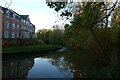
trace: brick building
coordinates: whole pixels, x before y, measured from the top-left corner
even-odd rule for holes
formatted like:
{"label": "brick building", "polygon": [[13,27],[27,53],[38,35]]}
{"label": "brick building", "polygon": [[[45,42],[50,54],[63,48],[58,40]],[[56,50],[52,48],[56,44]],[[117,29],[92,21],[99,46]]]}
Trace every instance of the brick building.
{"label": "brick building", "polygon": [[1,36],[2,34],[2,39],[21,39],[30,38],[34,38],[35,36],[35,25],[33,25],[30,21],[29,15],[21,15],[12,10],[11,9],[0,6],[0,28],[2,28],[2,32]]}

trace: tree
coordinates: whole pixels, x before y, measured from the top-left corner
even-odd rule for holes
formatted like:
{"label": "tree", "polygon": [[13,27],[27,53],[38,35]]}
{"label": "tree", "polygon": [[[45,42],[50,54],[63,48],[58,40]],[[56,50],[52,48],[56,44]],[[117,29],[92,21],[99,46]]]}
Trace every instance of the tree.
{"label": "tree", "polygon": [[43,41],[48,44],[49,42],[49,35],[51,31],[52,30],[46,29],[41,29],[43,30],[38,30],[36,34],[37,39],[39,39]]}
{"label": "tree", "polygon": [[[62,7],[59,5],[63,4],[63,3],[59,2],[58,1],[56,6],[55,2],[47,2],[48,6],[50,6],[50,9],[53,4],[54,6],[52,8],[56,9],[54,10],[59,9],[56,11],[62,10],[60,9],[64,9],[60,16],[67,16],[67,20],[69,16],[70,17],[74,15],[74,20],[73,18],[72,24],[74,24],[76,26],[82,27],[81,28],[83,31],[88,30],[90,31],[97,42],[98,45],[102,53],[101,55],[107,59],[108,60],[110,60],[108,56],[109,55],[106,55],[101,45],[101,44],[98,39],[96,35],[95,34],[94,29],[98,23],[105,23],[108,21],[104,21],[110,16],[114,9],[117,4],[118,0],[115,1],[117,2],[109,4],[112,5],[108,8],[106,8],[105,2],[80,2],[82,3],[72,1],[64,3],[64,6],[64,8],[62,5]],[[106,10],[108,13],[103,15],[103,14]]]}
{"label": "tree", "polygon": [[56,44],[63,45],[63,31],[59,29],[58,25],[54,26],[53,27],[53,28],[50,33],[49,38],[49,43]]}
{"label": "tree", "polygon": [[118,4],[118,5],[113,12],[112,17],[112,26],[119,27],[120,27],[120,4]]}
{"label": "tree", "polygon": [[44,43],[51,44],[58,44],[62,45],[63,43],[63,31],[58,28],[60,27],[56,26],[53,26],[53,29],[46,29],[38,30],[36,33],[36,38],[43,41]]}
{"label": "tree", "polygon": [[81,29],[80,28],[80,27],[74,25],[70,25],[66,24],[65,26],[64,35],[64,43],[65,43],[67,47],[74,48],[85,48],[87,45],[88,40],[89,41],[90,36],[90,32],[88,31],[84,31]]}

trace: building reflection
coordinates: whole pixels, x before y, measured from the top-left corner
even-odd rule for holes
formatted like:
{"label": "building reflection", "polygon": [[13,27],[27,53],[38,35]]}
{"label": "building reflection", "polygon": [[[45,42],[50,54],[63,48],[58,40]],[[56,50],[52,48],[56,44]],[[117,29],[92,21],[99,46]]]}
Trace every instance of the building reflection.
{"label": "building reflection", "polygon": [[29,70],[31,69],[34,64],[34,58],[29,58],[27,59],[21,59],[23,60],[19,59],[11,60],[10,59],[6,60],[3,60],[2,69],[2,76],[3,80],[5,78],[26,78]]}

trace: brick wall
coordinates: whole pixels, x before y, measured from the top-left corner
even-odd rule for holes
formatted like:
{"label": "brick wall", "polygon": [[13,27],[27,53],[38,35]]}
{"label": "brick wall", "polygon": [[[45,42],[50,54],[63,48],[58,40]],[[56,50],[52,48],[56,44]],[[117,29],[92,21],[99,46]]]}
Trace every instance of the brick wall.
{"label": "brick wall", "polygon": [[[16,33],[15,34],[15,38],[19,38],[17,36],[20,32],[21,21],[19,20],[17,20],[11,17],[9,17],[5,15],[3,17],[3,38],[5,38],[4,33],[5,35],[5,31],[8,31],[9,33],[9,39],[13,38],[12,37],[12,32]],[[9,28],[6,28],[5,26],[7,20],[9,23]],[[13,29],[13,22],[15,25],[15,29]],[[16,27],[19,25],[19,28]]]}
{"label": "brick wall", "polygon": [[0,40],[2,37],[2,12],[0,10]]}

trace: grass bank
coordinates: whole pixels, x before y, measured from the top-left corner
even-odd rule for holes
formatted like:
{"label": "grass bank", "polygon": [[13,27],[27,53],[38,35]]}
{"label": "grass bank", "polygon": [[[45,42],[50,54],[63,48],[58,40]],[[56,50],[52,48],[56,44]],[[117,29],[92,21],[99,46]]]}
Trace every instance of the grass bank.
{"label": "grass bank", "polygon": [[5,48],[2,49],[2,53],[5,54],[10,54],[8,53],[12,54],[15,53],[13,54],[17,53],[15,54],[19,53],[23,53],[34,52],[39,52],[50,51],[57,50],[62,48],[62,46],[50,44],[41,44],[39,45],[25,46],[18,46]]}

